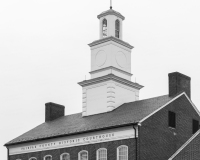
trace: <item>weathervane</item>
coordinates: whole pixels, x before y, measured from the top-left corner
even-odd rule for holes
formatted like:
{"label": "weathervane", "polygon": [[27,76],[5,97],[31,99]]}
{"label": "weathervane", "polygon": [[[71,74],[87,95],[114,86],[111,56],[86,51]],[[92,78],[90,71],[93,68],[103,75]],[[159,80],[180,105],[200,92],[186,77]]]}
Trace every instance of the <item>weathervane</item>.
{"label": "weathervane", "polygon": [[110,9],[112,9],[112,0],[110,0]]}

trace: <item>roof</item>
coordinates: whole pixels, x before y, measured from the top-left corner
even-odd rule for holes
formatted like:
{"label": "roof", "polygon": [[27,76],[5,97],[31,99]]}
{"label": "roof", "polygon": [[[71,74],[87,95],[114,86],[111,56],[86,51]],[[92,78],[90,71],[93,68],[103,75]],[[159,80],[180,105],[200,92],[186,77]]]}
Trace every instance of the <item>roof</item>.
{"label": "roof", "polygon": [[85,80],[81,82],[77,83],[83,87],[88,86],[94,84],[96,84],[100,82],[104,82],[110,80],[116,81],[117,82],[121,82],[119,83],[124,84],[133,88],[135,88],[139,90],[139,89],[143,88],[143,86],[137,83],[132,82],[130,81],[117,76],[111,73],[112,74],[107,74],[107,75],[95,78],[89,80]]}
{"label": "roof", "polygon": [[187,150],[185,150],[187,146],[188,147],[191,149],[194,149],[189,145],[192,145],[192,143],[196,145],[198,145],[198,149],[200,145],[199,142],[200,130],[198,130],[194,135],[179,148],[168,160],[172,160],[176,158],[178,155],[183,154],[184,154],[185,157],[187,153],[188,157],[190,157],[189,154],[193,154],[194,156],[194,153],[191,153],[196,151],[199,152],[199,150],[194,150],[191,152],[190,152]]}
{"label": "roof", "polygon": [[102,39],[96,40],[89,44],[87,44],[91,47],[101,44],[106,42],[113,41],[126,47],[130,49],[131,49],[135,48],[128,43],[118,38],[111,36],[103,38]]}
{"label": "roof", "polygon": [[112,9],[110,9],[108,10],[103,12],[96,17],[99,19],[104,16],[109,15],[114,15],[122,19],[123,21],[125,18],[123,15],[116,11]]}
{"label": "roof", "polygon": [[168,102],[173,99],[167,95],[163,95],[165,96],[161,96],[153,98],[142,100],[132,102],[123,104],[114,110],[110,112],[93,115],[85,117],[82,117],[82,113],[80,113],[64,116],[55,120],[48,122],[46,122],[40,125],[18,137],[5,144],[6,145],[16,144],[21,143],[39,140],[50,138],[53,138],[61,136],[65,136],[75,134],[103,129],[107,129],[109,128],[122,126],[134,124],[138,123],[141,120],[161,107]]}

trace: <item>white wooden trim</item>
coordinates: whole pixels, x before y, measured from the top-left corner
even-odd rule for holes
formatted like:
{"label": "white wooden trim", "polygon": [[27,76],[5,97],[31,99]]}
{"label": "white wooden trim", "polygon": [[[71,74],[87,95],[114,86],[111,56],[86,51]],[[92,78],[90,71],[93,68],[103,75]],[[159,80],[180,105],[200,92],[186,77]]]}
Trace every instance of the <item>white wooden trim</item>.
{"label": "white wooden trim", "polygon": [[171,103],[183,95],[185,95],[188,100],[191,104],[199,116],[200,116],[200,113],[196,107],[192,102],[185,92],[182,93],[178,95],[168,102],[153,112],[147,116],[143,118],[143,119],[139,121],[139,125],[140,124],[144,121],[150,117],[154,114],[156,113],[165,107],[169,104]]}
{"label": "white wooden trim", "polygon": [[127,149],[127,160],[128,160],[128,146],[124,145],[120,145],[122,146],[117,147],[117,160],[119,160],[119,149],[123,147],[126,147]]}
{"label": "white wooden trim", "polygon": [[70,157],[70,154],[66,152],[62,153],[60,156],[60,160],[62,160],[62,156],[65,155],[69,155]]}
{"label": "white wooden trim", "polygon": [[168,160],[172,160],[177,154],[178,156],[178,152],[179,153],[192,141],[195,137],[199,135],[200,131],[199,129],[190,139],[177,150]]}
{"label": "white wooden trim", "polygon": [[187,95],[184,91],[184,93],[185,95],[195,110],[198,114],[200,117],[200,112],[199,111],[192,101],[191,100]]}
{"label": "white wooden trim", "polygon": [[87,150],[83,150],[79,152],[78,155],[78,160],[81,160],[80,154],[83,152],[86,152],[87,154],[87,160],[89,159],[88,155],[88,151]]}
{"label": "white wooden trim", "polygon": [[29,160],[37,160],[37,158],[36,157],[33,157],[29,158]]}
{"label": "white wooden trim", "polygon": [[44,156],[43,160],[45,160],[46,157],[50,156],[51,158],[51,160],[52,160],[52,156],[51,155],[47,155],[45,156]]}
{"label": "white wooden trim", "polygon": [[99,151],[101,150],[105,150],[106,152],[106,160],[107,160],[107,149],[105,148],[99,148],[96,152],[96,156],[97,154],[96,159],[97,160],[99,160]]}

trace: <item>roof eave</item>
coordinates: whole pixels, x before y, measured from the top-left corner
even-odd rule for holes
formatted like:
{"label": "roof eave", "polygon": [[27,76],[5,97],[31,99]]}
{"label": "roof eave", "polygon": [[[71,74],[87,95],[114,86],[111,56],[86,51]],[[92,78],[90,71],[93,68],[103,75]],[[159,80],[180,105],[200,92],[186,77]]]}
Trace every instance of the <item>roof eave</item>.
{"label": "roof eave", "polygon": [[108,10],[98,15],[97,18],[100,19],[102,17],[109,15],[114,15],[122,19],[123,20],[125,20],[125,17],[121,14],[111,9],[109,10]]}
{"label": "roof eave", "polygon": [[133,49],[134,47],[128,43],[118,38],[111,36],[104,38],[91,42],[93,43],[87,44],[91,47],[92,47],[106,42],[111,41],[115,42],[124,46],[130,49]]}
{"label": "roof eave", "polygon": [[80,134],[91,132],[93,132],[97,131],[110,129],[122,127],[134,125],[138,124],[138,121],[134,122],[133,122],[117,125],[111,126],[99,128],[97,129],[93,129],[85,131],[78,132],[67,134],[60,135],[48,137],[40,138],[32,140],[23,141],[19,142],[9,143],[4,144],[5,147],[9,147],[9,146],[21,144],[26,143],[35,142],[43,140],[51,139],[56,138],[67,136],[75,135]]}
{"label": "roof eave", "polygon": [[101,77],[93,78],[95,79],[85,80],[83,81],[78,83],[79,85],[83,87],[88,86],[94,84],[96,84],[100,82],[104,82],[110,80],[116,81],[129,86],[135,88],[139,90],[145,86],[143,86],[137,83],[135,83],[131,81],[124,79],[113,74],[109,74]]}

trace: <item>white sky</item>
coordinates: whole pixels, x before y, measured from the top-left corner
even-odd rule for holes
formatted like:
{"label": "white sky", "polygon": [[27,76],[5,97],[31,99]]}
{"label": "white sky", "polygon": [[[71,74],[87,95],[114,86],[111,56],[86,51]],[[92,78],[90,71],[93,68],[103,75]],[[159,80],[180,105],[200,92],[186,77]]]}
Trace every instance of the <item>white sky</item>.
{"label": "white sky", "polygon": [[[96,16],[109,8],[109,0],[36,0],[32,1],[22,0],[0,0],[0,114],[1,112],[0,121],[0,151],[2,159],[6,159],[7,151],[3,144],[38,125],[44,122],[45,117],[44,112],[46,102],[53,102],[65,105],[66,114],[81,112],[82,88],[76,83],[85,79],[85,74],[89,80],[90,62],[90,49],[88,44],[95,40],[99,39],[99,22]],[[198,93],[200,86],[200,60],[199,56],[200,52],[200,0],[194,0],[113,0],[113,9],[120,12],[126,18],[123,24],[123,40],[129,43],[135,47],[132,51],[132,71],[133,75],[132,80],[135,81],[135,76],[138,83],[145,86],[140,92],[140,99],[163,95],[168,93],[168,73],[178,71],[191,77],[192,90],[191,94],[193,103],[200,109],[200,101]]]}

